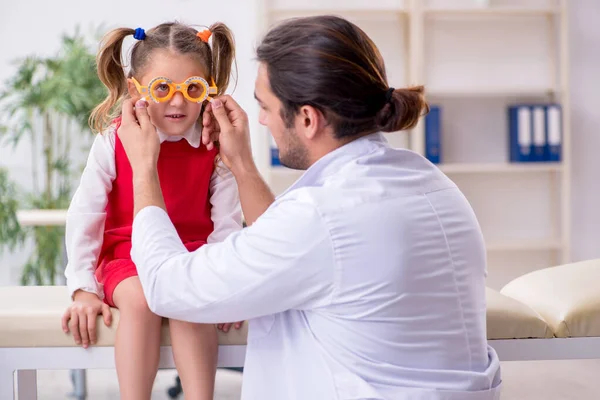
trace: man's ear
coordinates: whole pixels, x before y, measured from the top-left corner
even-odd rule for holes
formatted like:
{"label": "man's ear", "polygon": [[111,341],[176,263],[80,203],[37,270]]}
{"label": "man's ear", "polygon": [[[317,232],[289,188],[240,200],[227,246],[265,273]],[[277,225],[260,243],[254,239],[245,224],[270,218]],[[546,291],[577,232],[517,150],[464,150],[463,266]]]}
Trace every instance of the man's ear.
{"label": "man's ear", "polygon": [[323,113],[319,110],[312,106],[306,105],[301,107],[296,118],[297,118],[297,130],[299,129],[304,137],[310,140],[315,138],[318,133],[322,130],[325,124],[325,119]]}

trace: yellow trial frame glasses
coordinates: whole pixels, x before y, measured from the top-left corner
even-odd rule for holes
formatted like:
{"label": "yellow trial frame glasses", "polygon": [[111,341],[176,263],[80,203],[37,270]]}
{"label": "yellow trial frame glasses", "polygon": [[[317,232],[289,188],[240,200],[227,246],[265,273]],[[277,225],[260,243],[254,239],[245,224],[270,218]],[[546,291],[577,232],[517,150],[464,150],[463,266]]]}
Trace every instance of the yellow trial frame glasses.
{"label": "yellow trial frame glasses", "polygon": [[[171,79],[164,77],[157,77],[151,80],[147,86],[143,86],[134,78],[129,78],[133,83],[140,94],[145,97],[147,96],[156,103],[168,102],[174,95],[177,92],[181,92],[182,94],[188,101],[196,103],[201,103],[207,100],[211,101],[212,97],[209,96],[218,94],[218,89],[212,78],[210,86],[204,78],[197,76],[193,76],[180,83],[174,83]],[[160,84],[165,84],[169,87],[169,91],[164,97],[157,97],[154,93],[154,89]],[[202,89],[202,93],[197,97],[191,97],[188,92],[188,88],[193,84],[199,85]]]}

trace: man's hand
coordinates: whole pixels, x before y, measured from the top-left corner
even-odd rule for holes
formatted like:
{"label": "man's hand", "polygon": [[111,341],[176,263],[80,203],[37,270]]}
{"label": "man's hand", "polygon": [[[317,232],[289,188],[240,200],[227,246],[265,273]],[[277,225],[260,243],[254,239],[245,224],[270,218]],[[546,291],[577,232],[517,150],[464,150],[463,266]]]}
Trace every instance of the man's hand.
{"label": "man's hand", "polygon": [[147,101],[138,99],[134,110],[132,100],[123,101],[122,112],[122,121],[118,134],[129,160],[133,174],[134,202],[134,217],[142,209],[149,206],[157,206],[166,210],[160,186],[157,167],[160,145],[160,140],[156,131],[150,120],[147,110]]}
{"label": "man's hand", "polygon": [[[242,209],[247,225],[250,226],[274,201],[274,196],[262,178],[254,162],[251,149],[248,119],[247,114],[230,96],[226,95],[214,99],[207,107],[203,119],[204,132],[209,139],[218,130],[220,157],[233,174],[238,186]],[[214,119],[218,123],[218,129],[214,124]]]}
{"label": "man's hand", "polygon": [[219,140],[220,128],[216,120],[212,114],[212,108],[210,102],[205,108],[202,118],[203,118],[202,122],[203,126],[202,133],[202,143],[206,146],[208,150],[212,150],[214,147],[216,142]]}
{"label": "man's hand", "polygon": [[[214,99],[206,108],[203,118],[203,142],[208,141],[218,132],[220,151],[220,155],[224,163],[235,175],[236,172],[255,168],[251,150],[248,117],[244,110],[235,102],[231,96],[225,95]],[[213,116],[216,121],[218,125],[214,125]]]}
{"label": "man's hand", "polygon": [[155,128],[151,122],[147,110],[147,102],[143,100],[137,101],[134,109],[132,100],[128,99],[123,102],[122,109],[122,121],[118,133],[120,139],[126,152],[128,158],[134,175],[144,172],[155,172],[160,148],[160,141]]}
{"label": "man's hand", "polygon": [[62,318],[62,328],[65,333],[71,332],[76,343],[86,348],[91,344],[96,344],[97,340],[96,329],[96,319],[98,314],[102,314],[105,325],[110,326],[112,319],[112,315],[109,306],[102,301],[96,294],[85,292],[80,290],[75,293],[72,305],[67,308]]}
{"label": "man's hand", "polygon": [[232,323],[228,323],[218,324],[217,327],[220,330],[226,333],[230,330],[233,325],[237,331],[238,330],[241,329],[243,322],[244,321],[239,321],[241,322]]}

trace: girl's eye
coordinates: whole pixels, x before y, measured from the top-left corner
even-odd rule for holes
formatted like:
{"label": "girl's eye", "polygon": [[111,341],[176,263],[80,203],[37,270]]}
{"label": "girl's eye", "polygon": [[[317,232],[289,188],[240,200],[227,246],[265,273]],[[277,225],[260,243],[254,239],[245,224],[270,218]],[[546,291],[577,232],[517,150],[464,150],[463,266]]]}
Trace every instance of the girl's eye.
{"label": "girl's eye", "polygon": [[190,84],[188,87],[188,92],[191,93],[198,93],[196,92],[200,91],[200,86],[197,84]]}
{"label": "girl's eye", "polygon": [[156,90],[159,91],[164,92],[168,92],[169,90],[169,86],[166,84],[159,84],[158,86],[157,84]]}

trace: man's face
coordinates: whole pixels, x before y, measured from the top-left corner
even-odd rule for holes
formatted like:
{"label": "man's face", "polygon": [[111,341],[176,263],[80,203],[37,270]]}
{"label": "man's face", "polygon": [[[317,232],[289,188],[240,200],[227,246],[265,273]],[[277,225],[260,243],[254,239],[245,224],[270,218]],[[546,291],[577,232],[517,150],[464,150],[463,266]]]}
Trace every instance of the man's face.
{"label": "man's face", "polygon": [[307,169],[310,165],[308,159],[308,151],[306,146],[299,135],[295,126],[297,122],[295,117],[292,127],[287,127],[282,115],[282,103],[271,90],[267,68],[262,62],[259,66],[255,87],[255,97],[260,106],[259,119],[260,124],[266,126],[278,147],[280,162],[285,166],[294,169]]}

